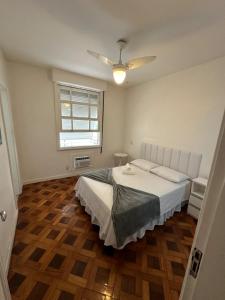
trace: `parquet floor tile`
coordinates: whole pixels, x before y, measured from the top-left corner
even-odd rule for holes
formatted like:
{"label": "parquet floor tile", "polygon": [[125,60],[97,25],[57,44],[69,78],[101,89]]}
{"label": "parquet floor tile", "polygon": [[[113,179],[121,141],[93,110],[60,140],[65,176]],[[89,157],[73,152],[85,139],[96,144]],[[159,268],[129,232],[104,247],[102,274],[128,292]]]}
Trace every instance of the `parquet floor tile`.
{"label": "parquet floor tile", "polygon": [[77,178],[72,177],[64,179],[54,180],[24,186],[22,195],[19,200],[19,215],[8,278],[13,300],[73,300],[77,299],[96,300],[124,299],[135,300],[178,300],[195,229],[197,223],[187,214],[185,208],[181,213],[177,213],[162,226],[156,226],[154,231],[148,231],[144,238],[135,243],[131,243],[122,250],[117,250],[110,247],[105,247],[103,242],[98,238],[98,227],[91,224],[91,220],[75,197],[74,186]]}

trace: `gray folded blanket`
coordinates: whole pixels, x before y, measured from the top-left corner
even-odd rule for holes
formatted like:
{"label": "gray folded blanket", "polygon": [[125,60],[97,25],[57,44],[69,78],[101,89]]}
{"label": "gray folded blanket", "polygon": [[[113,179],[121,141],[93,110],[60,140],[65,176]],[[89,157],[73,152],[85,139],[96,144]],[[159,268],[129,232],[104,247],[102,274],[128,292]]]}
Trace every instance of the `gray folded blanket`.
{"label": "gray folded blanket", "polygon": [[82,174],[82,176],[86,177],[105,183],[109,184],[113,186],[113,201],[112,212],[111,212],[115,235],[116,235],[117,245],[118,248],[122,247],[127,237],[135,233],[147,224],[152,220],[160,215],[160,204],[158,196],[125,186],[116,183],[112,175],[112,169],[100,169],[98,170]]}

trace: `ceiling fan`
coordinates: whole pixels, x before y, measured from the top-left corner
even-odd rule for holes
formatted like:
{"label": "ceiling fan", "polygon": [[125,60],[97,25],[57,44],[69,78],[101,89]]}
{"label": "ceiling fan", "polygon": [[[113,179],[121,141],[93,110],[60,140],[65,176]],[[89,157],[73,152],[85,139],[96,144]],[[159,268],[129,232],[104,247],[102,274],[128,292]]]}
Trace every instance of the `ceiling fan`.
{"label": "ceiling fan", "polygon": [[118,46],[119,44],[119,49],[120,53],[119,54],[119,62],[115,63],[110,59],[100,54],[90,50],[87,50],[88,53],[96,58],[105,64],[109,65],[112,67],[113,75],[114,79],[117,84],[122,84],[124,81],[126,77],[126,73],[127,71],[139,68],[144,65],[151,62],[156,59],[156,56],[148,56],[132,59],[125,63],[122,62],[122,53],[123,49],[127,46],[128,42],[124,39],[119,39],[117,42]]}

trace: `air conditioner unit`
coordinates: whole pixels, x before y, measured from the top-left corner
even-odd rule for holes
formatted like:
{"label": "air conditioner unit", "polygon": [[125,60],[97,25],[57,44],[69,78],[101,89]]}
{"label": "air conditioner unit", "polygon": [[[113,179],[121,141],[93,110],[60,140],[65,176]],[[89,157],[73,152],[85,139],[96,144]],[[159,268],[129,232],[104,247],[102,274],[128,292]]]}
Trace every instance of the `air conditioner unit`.
{"label": "air conditioner unit", "polygon": [[91,161],[90,156],[80,156],[78,157],[73,157],[73,161],[74,169],[81,168],[90,167],[90,165]]}

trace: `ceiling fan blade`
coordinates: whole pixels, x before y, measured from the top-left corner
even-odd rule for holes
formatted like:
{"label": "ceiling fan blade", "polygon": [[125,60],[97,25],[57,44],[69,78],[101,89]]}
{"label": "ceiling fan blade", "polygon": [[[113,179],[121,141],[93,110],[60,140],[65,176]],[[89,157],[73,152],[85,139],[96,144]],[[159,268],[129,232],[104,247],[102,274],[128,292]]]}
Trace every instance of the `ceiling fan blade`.
{"label": "ceiling fan blade", "polygon": [[90,50],[87,50],[87,52],[91,55],[105,64],[112,66],[114,64],[113,61],[112,61],[106,57],[100,54]]}
{"label": "ceiling fan blade", "polygon": [[155,60],[156,58],[156,56],[145,56],[147,57],[143,57],[132,59],[125,64],[128,66],[129,70],[131,70],[139,68],[146,64],[147,64]]}

